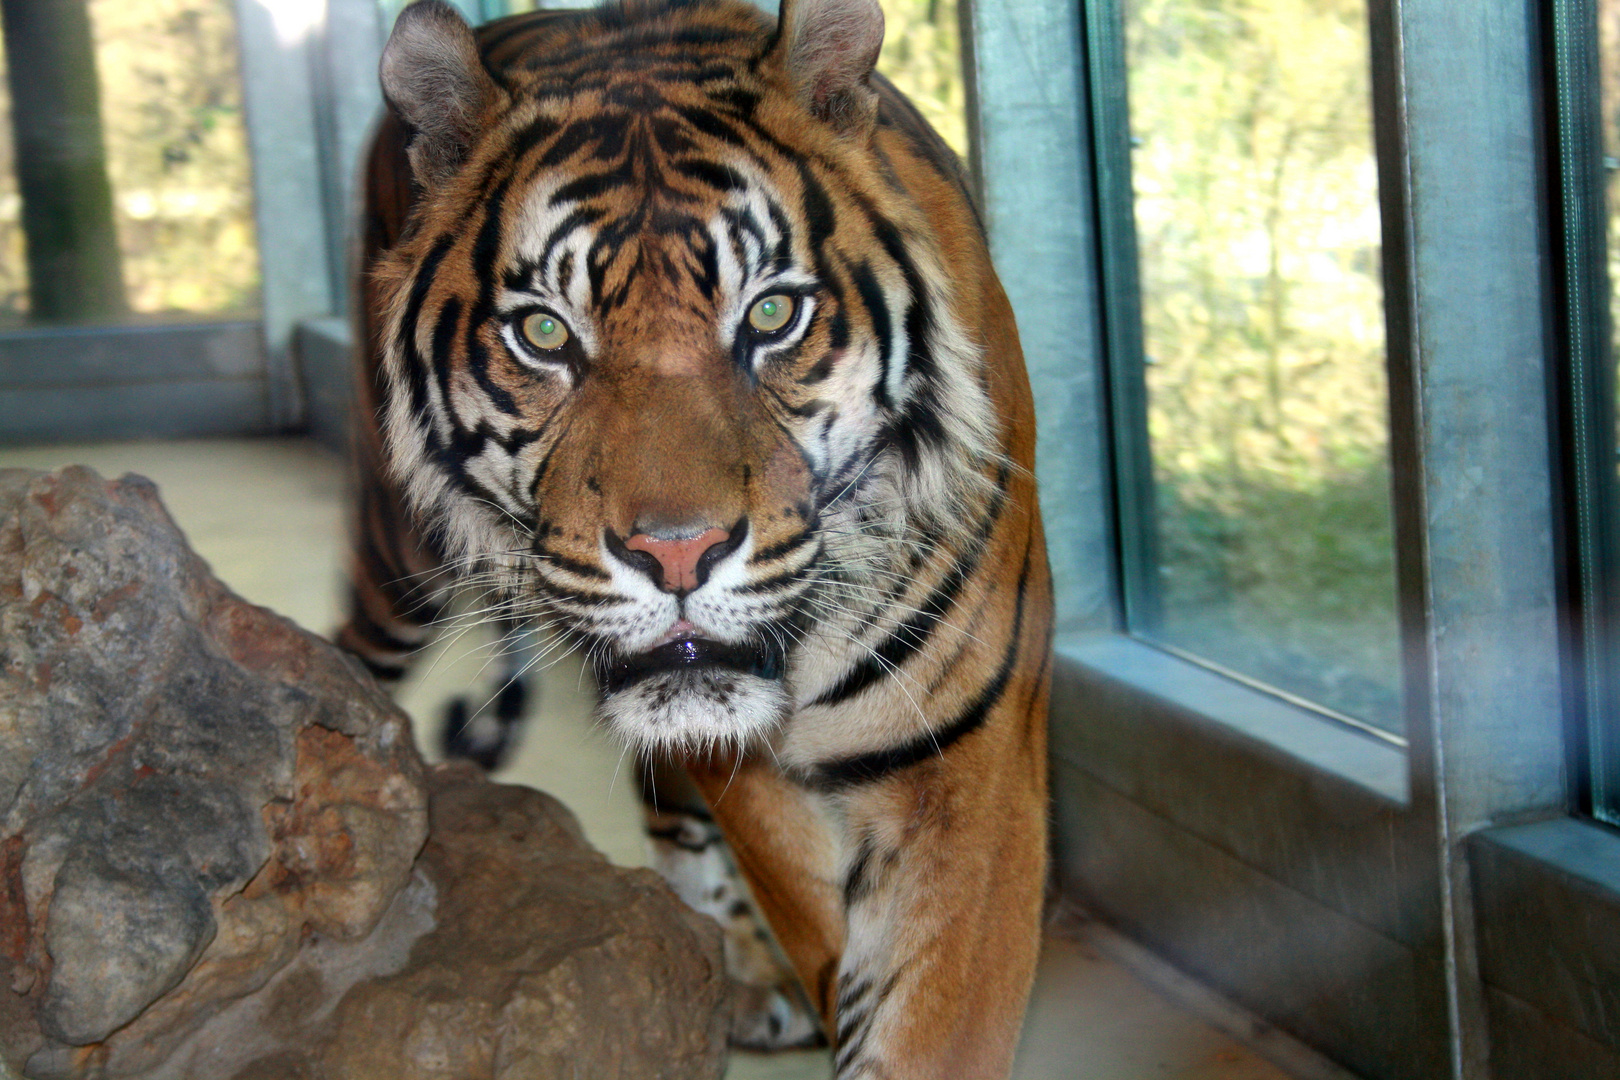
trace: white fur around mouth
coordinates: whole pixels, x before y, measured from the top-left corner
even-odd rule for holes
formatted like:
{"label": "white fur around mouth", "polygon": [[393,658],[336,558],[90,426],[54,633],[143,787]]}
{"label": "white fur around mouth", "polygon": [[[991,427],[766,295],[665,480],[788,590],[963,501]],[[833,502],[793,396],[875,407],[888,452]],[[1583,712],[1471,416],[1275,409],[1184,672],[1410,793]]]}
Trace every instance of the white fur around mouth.
{"label": "white fur around mouth", "polygon": [[703,752],[722,746],[741,747],[773,731],[786,716],[791,702],[780,679],[769,679],[723,667],[705,665],[652,673],[614,692],[605,692],[598,713],[615,735],[632,746],[652,751]]}

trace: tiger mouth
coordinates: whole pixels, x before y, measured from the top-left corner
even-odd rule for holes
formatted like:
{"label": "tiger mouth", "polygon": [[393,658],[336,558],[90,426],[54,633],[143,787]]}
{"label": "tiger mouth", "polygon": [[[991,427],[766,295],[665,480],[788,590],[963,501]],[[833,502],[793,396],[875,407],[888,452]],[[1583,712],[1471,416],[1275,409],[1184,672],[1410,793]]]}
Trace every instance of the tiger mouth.
{"label": "tiger mouth", "polygon": [[663,644],[645,652],[599,660],[595,666],[599,684],[605,693],[614,694],[655,675],[723,669],[772,681],[781,680],[783,668],[783,653],[779,647],[755,644],[727,644],[702,638],[683,638]]}

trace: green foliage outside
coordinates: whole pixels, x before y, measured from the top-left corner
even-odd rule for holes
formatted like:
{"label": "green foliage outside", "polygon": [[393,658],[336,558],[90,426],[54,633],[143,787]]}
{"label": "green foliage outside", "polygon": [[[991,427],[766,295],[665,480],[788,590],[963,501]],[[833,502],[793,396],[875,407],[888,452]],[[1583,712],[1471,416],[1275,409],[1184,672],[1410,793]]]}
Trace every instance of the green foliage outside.
{"label": "green foliage outside", "polygon": [[[253,229],[251,175],[243,119],[231,0],[89,0],[95,38],[104,136],[109,162],[126,290],[132,311],[153,314],[238,313],[257,307],[259,270]],[[9,107],[0,71],[0,118],[6,125],[0,144],[0,318],[26,315],[27,289],[9,130]]]}
{"label": "green foliage outside", "polygon": [[915,105],[952,148],[965,157],[967,153],[966,108],[965,86],[962,72],[957,0],[880,0],[885,17],[885,37],[877,68],[913,101]]}
{"label": "green foliage outside", "polygon": [[1149,635],[1353,716],[1398,730],[1398,656],[1390,515],[1379,221],[1372,141],[1365,0],[1137,0],[1127,6],[1134,179],[1158,525],[1161,623]]}

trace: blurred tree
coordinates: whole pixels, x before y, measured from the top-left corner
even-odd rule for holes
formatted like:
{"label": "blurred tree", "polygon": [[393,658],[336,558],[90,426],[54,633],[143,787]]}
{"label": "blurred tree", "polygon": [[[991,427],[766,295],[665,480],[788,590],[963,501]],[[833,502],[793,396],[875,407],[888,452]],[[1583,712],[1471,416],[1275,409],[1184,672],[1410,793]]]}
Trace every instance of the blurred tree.
{"label": "blurred tree", "polygon": [[35,320],[68,322],[114,318],[124,313],[126,307],[105,151],[103,146],[96,65],[86,0],[0,0],[11,101],[16,170],[29,272],[30,313]]}

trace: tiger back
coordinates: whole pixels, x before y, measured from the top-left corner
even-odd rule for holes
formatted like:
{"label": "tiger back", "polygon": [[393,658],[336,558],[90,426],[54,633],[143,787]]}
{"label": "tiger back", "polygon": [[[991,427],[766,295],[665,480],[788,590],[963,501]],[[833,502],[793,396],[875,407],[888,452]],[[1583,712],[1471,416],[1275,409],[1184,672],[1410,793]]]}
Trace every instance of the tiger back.
{"label": "tiger back", "polygon": [[1034,968],[1046,850],[1045,723],[1052,600],[1033,478],[1033,409],[1015,329],[956,157],[873,67],[883,31],[875,0],[785,0],[779,24],[737,0],[650,2],[512,17],[472,33],[448,6],[429,0],[403,12],[383,57],[383,86],[391,108],[369,157],[361,327],[364,354],[357,455],[362,475],[353,614],[340,638],[385,676],[399,674],[426,635],[445,583],[476,576],[512,616],[542,622],[583,649],[599,681],[602,721],[628,744],[688,770],[834,1040],[838,1078],[1006,1076]]}

